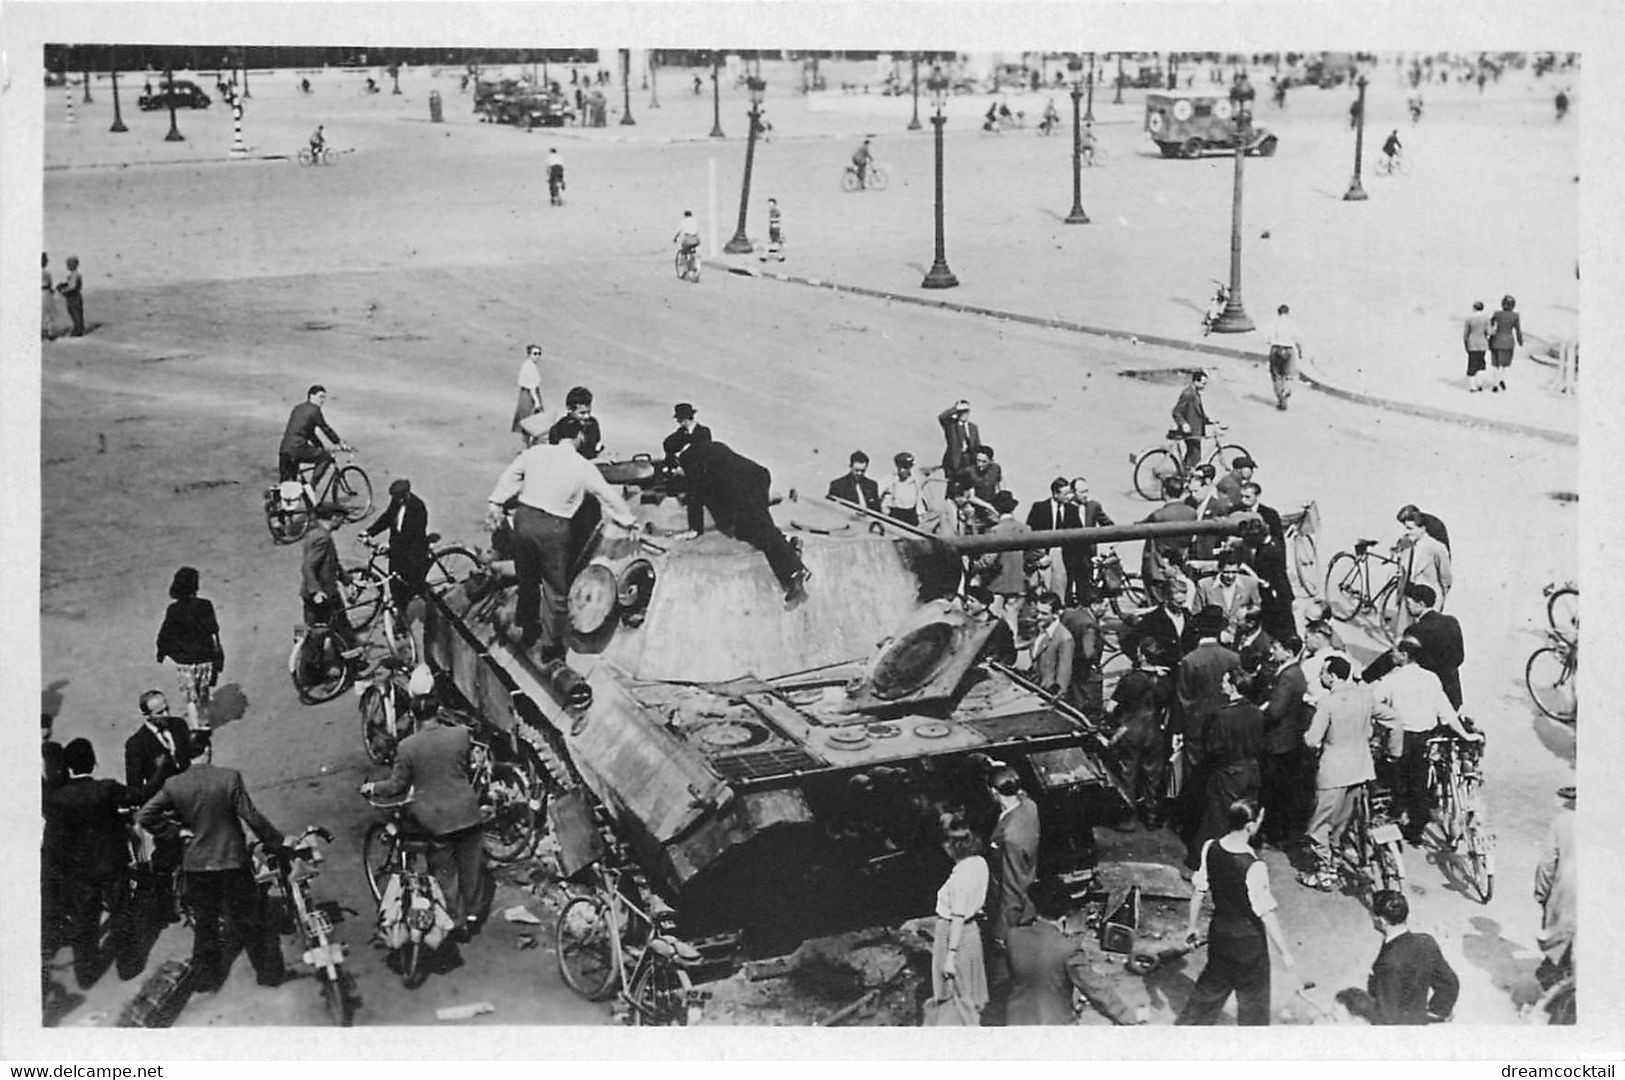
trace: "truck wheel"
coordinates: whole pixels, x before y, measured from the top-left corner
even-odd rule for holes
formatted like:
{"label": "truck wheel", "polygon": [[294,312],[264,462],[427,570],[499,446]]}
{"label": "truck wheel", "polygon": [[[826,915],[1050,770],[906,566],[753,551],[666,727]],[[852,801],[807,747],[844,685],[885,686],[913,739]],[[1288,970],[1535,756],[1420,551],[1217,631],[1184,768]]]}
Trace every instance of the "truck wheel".
{"label": "truck wheel", "polygon": [[1180,156],[1189,159],[1195,159],[1199,157],[1204,146],[1200,139],[1193,137],[1184,141],[1179,148]]}

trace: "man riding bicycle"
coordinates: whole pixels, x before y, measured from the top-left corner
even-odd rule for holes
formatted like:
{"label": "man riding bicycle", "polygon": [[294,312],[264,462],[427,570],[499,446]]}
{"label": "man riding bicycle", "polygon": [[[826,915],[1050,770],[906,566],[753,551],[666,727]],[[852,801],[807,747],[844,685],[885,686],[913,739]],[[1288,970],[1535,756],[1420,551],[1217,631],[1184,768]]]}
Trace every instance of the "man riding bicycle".
{"label": "man riding bicycle", "polygon": [[1390,170],[1394,166],[1396,157],[1402,152],[1402,145],[1396,129],[1391,131],[1382,146],[1382,151],[1385,156],[1385,164]]}
{"label": "man riding bicycle", "polygon": [[1060,124],[1060,115],[1052,97],[1047,102],[1041,121],[1041,127],[1046,134]]}
{"label": "man riding bicycle", "polygon": [[323,124],[318,126],[309,138],[309,145],[313,158],[319,159],[325,150],[326,146]]}
{"label": "man riding bicycle", "polygon": [[865,138],[860,146],[852,155],[852,164],[856,169],[860,188],[865,187],[869,168],[873,160],[873,156],[870,147],[871,139]]}
{"label": "man riding bicycle", "polygon": [[311,483],[317,483],[332,460],[332,456],[317,435],[319,430],[341,450],[349,451],[353,448],[341,438],[326,421],[322,411],[326,398],[325,386],[314,384],[307,390],[307,399],[295,406],[291,412],[279,448],[278,460],[279,480],[296,480],[300,465],[315,463]]}
{"label": "man riding bicycle", "polygon": [[1083,126],[1080,138],[1080,151],[1082,158],[1093,163],[1096,154],[1097,140],[1092,131],[1092,123],[1086,122]]}
{"label": "man riding bicycle", "polygon": [[312,485],[317,484],[333,458],[315,433],[319,430],[341,450],[350,452],[353,448],[340,437],[325,420],[322,410],[326,397],[325,387],[315,383],[307,390],[307,400],[293,407],[279,447],[278,464],[279,480],[286,481],[297,479],[299,465],[313,462]]}
{"label": "man riding bicycle", "polygon": [[697,222],[694,217],[692,211],[685,210],[677,232],[674,236],[674,242],[678,242],[680,252],[690,260],[697,260],[697,254],[700,243]]}

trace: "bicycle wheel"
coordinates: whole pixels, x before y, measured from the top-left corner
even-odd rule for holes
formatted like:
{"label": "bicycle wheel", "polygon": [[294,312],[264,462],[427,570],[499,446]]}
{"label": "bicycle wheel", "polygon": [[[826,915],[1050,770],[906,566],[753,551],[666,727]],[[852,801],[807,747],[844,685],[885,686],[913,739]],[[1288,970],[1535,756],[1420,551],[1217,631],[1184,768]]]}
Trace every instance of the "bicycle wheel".
{"label": "bicycle wheel", "polygon": [[615,965],[615,952],[611,937],[615,931],[610,921],[606,903],[600,895],[573,897],[560,912],[556,926],[556,949],[560,974],[570,988],[590,1001],[601,1001],[611,995],[619,982],[620,974]]}
{"label": "bicycle wheel", "polygon": [[1579,612],[1579,597],[1577,588],[1567,586],[1553,591],[1548,599],[1547,610],[1549,624],[1552,629],[1570,640],[1574,640],[1578,638]]}
{"label": "bicycle wheel", "polygon": [[296,643],[290,661],[290,674],[301,702],[308,705],[320,704],[332,700],[347,690],[353,678],[353,671],[348,660],[341,655],[336,636],[329,631],[309,632]]}
{"label": "bicycle wheel", "polygon": [[1405,870],[1403,856],[1399,841],[1390,841],[1376,846],[1376,859],[1381,889],[1404,892]]}
{"label": "bicycle wheel", "polygon": [[1320,568],[1317,547],[1314,537],[1300,532],[1293,534],[1291,541],[1294,580],[1304,596],[1318,596],[1321,588]]}
{"label": "bicycle wheel", "polygon": [[388,834],[388,824],[383,821],[375,821],[369,825],[363,837],[362,848],[363,868],[371,896],[376,904],[381,899],[384,880],[393,870],[392,864],[395,856],[395,842]]}
{"label": "bicycle wheel", "polygon": [[692,983],[688,973],[665,958],[646,955],[646,962],[628,990],[632,1026],[687,1026],[689,1019],[689,993]]}
{"label": "bicycle wheel", "polygon": [[868,186],[874,191],[885,191],[889,182],[888,174],[878,166],[871,166],[869,171]]}
{"label": "bicycle wheel", "polygon": [[386,604],[380,621],[374,631],[373,642],[384,655],[393,658],[408,670],[416,666],[418,657],[416,641],[409,630],[397,616],[393,607]]}
{"label": "bicycle wheel", "polygon": [[1344,622],[1352,620],[1369,601],[1365,594],[1361,562],[1354,554],[1341,552],[1334,556],[1329,565],[1325,583],[1324,596],[1333,617]]}
{"label": "bicycle wheel", "polygon": [[371,626],[385,602],[387,583],[381,576],[372,573],[364,566],[343,567],[340,576],[340,588],[344,600],[346,617],[352,628],[358,631],[366,630]]}
{"label": "bicycle wheel", "polygon": [[1154,448],[1137,457],[1133,477],[1135,489],[1142,498],[1152,501],[1162,501],[1162,482],[1165,477],[1182,475],[1183,464],[1166,449]]}
{"label": "bicycle wheel", "polygon": [[292,544],[303,538],[309,529],[311,517],[302,504],[298,507],[285,509],[281,506],[280,499],[274,498],[267,501],[265,514],[267,527],[275,543],[281,545]]}
{"label": "bicycle wheel", "polygon": [[[390,690],[396,700],[392,703],[388,700],[385,690],[376,685],[368,687],[361,696],[359,708],[362,724],[362,738],[368,759],[377,764],[390,766],[393,762],[401,730],[406,722],[406,702],[398,687],[391,684]],[[392,734],[388,713],[391,704],[393,704],[398,729]]]}
{"label": "bicycle wheel", "polygon": [[314,157],[310,147],[301,147],[297,152],[296,156],[298,163],[302,166],[308,166],[314,163]]}
{"label": "bicycle wheel", "polygon": [[848,169],[843,174],[841,180],[841,187],[844,192],[850,193],[859,190],[859,183],[857,175],[854,170]]}
{"label": "bicycle wheel", "polygon": [[421,939],[411,938],[396,951],[397,965],[403,986],[407,989],[416,989],[426,981],[428,971],[423,962],[427,947]]}
{"label": "bicycle wheel", "polygon": [[490,784],[481,797],[482,818],[486,815],[482,831],[483,847],[490,860],[499,864],[515,862],[527,856],[535,845],[537,815],[530,798],[530,785],[523,771],[513,764],[502,762],[492,762]]}
{"label": "bicycle wheel", "polygon": [[1137,575],[1125,575],[1122,586],[1118,594],[1109,598],[1109,606],[1120,616],[1127,612],[1137,612],[1151,606],[1151,601],[1142,579]]}
{"label": "bicycle wheel", "polygon": [[1208,459],[1208,463],[1216,469],[1220,476],[1225,473],[1233,470],[1235,459],[1243,457],[1251,458],[1250,453],[1243,447],[1238,444],[1220,444]]}
{"label": "bicycle wheel", "polygon": [[1486,904],[1492,899],[1494,884],[1493,836],[1479,824],[1477,812],[1469,812],[1466,819],[1465,836],[1467,844],[1466,861],[1467,874],[1481,902]]}
{"label": "bicycle wheel", "polygon": [[331,491],[333,500],[343,511],[345,520],[353,523],[361,520],[369,514],[373,505],[372,485],[366,473],[359,466],[346,465],[336,475]]}
{"label": "bicycle wheel", "polygon": [[429,570],[425,579],[425,587],[434,595],[441,596],[457,585],[465,582],[475,573],[483,569],[484,564],[477,553],[463,546],[453,545],[440,548],[432,552]]}
{"label": "bicycle wheel", "polygon": [[1397,643],[1402,636],[1403,630],[1401,623],[1403,612],[1400,602],[1403,585],[1397,575],[1380,590],[1375,603],[1378,616],[1378,632],[1391,645]]}
{"label": "bicycle wheel", "polygon": [[322,989],[323,997],[330,1017],[337,1027],[352,1027],[356,1000],[354,977],[349,972],[340,969],[337,980],[325,980]]}
{"label": "bicycle wheel", "polygon": [[1577,706],[1574,672],[1567,653],[1549,644],[1537,650],[1527,660],[1525,675],[1526,686],[1531,698],[1543,714],[1554,720],[1569,722],[1576,720]]}

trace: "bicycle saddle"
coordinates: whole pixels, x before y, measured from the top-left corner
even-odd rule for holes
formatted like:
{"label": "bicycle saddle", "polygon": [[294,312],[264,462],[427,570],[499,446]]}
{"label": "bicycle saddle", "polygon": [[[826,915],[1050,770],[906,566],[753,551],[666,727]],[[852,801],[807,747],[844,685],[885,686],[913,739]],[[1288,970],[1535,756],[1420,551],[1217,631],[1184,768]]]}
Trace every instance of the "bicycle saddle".
{"label": "bicycle saddle", "polygon": [[439,532],[431,532],[426,535],[425,539],[426,543],[432,545],[439,542],[442,536]]}
{"label": "bicycle saddle", "polygon": [[1371,539],[1361,539],[1356,541],[1355,546],[1354,545],[1356,554],[1363,554],[1371,548],[1378,545],[1379,541]]}
{"label": "bicycle saddle", "polygon": [[1169,440],[1183,440],[1190,436],[1183,432],[1171,429],[1166,432],[1165,438]]}
{"label": "bicycle saddle", "polygon": [[664,958],[670,960],[681,967],[694,967],[703,963],[703,958],[697,949],[685,942],[675,938],[664,936],[656,936],[649,942],[649,948]]}

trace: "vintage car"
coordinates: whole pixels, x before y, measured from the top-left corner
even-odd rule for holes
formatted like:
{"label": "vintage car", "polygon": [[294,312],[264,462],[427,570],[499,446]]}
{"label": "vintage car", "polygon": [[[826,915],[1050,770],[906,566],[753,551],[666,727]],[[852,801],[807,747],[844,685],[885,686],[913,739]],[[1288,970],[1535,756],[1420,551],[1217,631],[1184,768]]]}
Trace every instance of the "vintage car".
{"label": "vintage car", "polygon": [[[1156,144],[1164,157],[1196,158],[1210,151],[1233,152],[1236,146],[1236,131],[1231,102],[1225,94],[1206,91],[1171,91],[1146,94],[1145,132]],[[1245,153],[1249,155],[1272,156],[1277,148],[1277,137],[1266,129],[1252,124],[1248,129]]]}
{"label": "vintage car", "polygon": [[156,111],[172,107],[179,108],[208,108],[213,100],[196,83],[185,80],[175,80],[161,86],[151,94],[144,92],[138,98],[138,107],[144,111]]}
{"label": "vintage car", "polygon": [[573,114],[563,99],[527,82],[514,80],[502,80],[498,82],[480,81],[476,87],[474,109],[481,122],[515,125],[525,129],[562,126],[573,119]]}

